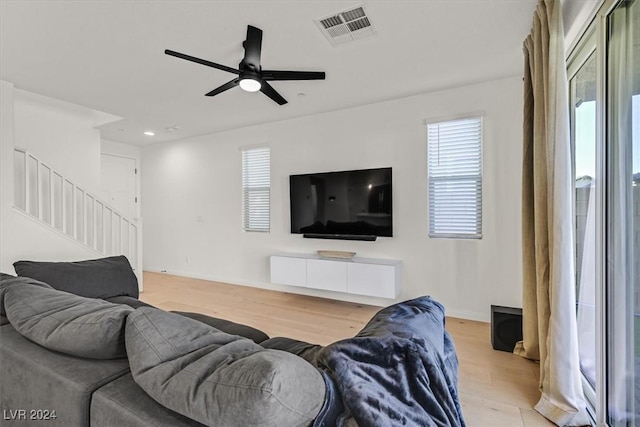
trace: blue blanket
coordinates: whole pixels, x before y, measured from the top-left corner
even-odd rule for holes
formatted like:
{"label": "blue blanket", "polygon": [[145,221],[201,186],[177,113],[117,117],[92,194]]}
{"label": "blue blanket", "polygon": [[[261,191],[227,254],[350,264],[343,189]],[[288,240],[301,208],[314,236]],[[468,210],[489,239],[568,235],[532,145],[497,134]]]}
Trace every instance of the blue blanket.
{"label": "blue blanket", "polygon": [[458,363],[453,341],[444,328],[444,307],[429,297],[422,297],[388,307],[380,311],[356,337],[339,341],[324,348],[318,354],[318,366],[327,370],[334,380],[345,404],[346,412],[339,422],[339,426],[351,425],[351,418],[359,427],[434,426],[465,426],[457,394],[457,373]]}

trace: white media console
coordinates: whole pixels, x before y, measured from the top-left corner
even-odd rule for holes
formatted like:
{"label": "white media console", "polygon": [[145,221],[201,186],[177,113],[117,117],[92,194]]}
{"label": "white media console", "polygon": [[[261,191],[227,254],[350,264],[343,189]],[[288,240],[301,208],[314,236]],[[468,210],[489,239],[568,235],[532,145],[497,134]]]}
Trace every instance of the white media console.
{"label": "white media console", "polygon": [[315,254],[281,253],[270,256],[270,274],[272,283],[348,293],[393,299],[399,295],[401,282],[402,264],[401,260],[377,259],[355,257],[351,259],[323,258]]}

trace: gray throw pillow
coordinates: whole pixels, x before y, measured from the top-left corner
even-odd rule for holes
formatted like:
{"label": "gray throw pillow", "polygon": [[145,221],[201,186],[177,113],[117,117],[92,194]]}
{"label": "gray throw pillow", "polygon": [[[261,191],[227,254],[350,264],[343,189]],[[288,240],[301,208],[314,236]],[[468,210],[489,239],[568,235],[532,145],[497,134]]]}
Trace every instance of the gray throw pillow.
{"label": "gray throw pillow", "polygon": [[276,350],[266,350],[251,340],[224,333],[203,323],[175,314],[152,308],[139,308],[127,318],[126,343],[133,378],[150,396],[169,409],[209,426],[230,427],[259,426],[263,427],[308,426],[318,414],[323,404],[326,390],[324,381],[319,371],[303,359],[291,354]]}
{"label": "gray throw pillow", "polygon": [[123,295],[138,298],[139,292],[137,278],[127,258],[123,255],[98,259],[72,262],[17,261],[13,264],[16,272],[19,276],[28,277],[48,283],[53,288],[85,297],[106,299],[111,297]]}
{"label": "gray throw pillow", "polygon": [[4,297],[6,292],[10,287],[15,286],[27,286],[31,285],[34,286],[38,286],[48,288],[52,288],[47,284],[30,278],[22,277],[17,277],[9,275],[4,273],[0,273],[0,326],[9,323],[6,315],[4,303]]}
{"label": "gray throw pillow", "polygon": [[96,299],[81,297],[53,289],[35,286],[12,286],[5,292],[5,308],[7,317],[12,325],[20,334],[46,348],[70,355],[94,359],[114,359],[127,357],[124,342],[124,328],[127,315],[134,310],[130,307],[111,303]]}

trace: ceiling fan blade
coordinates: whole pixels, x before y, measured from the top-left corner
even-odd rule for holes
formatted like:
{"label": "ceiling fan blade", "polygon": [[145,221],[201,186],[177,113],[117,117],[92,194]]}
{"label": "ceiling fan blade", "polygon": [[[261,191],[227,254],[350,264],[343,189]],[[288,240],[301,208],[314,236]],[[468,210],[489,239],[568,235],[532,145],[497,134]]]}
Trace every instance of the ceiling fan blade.
{"label": "ceiling fan blade", "polygon": [[247,38],[243,44],[245,49],[245,55],[242,63],[254,71],[259,72],[260,68],[260,63],[262,39],[262,31],[258,28],[248,25],[247,30]]}
{"label": "ceiling fan blade", "polygon": [[274,101],[280,105],[286,104],[287,102],[274,88],[265,81],[261,81],[261,87],[260,91],[266,95]]}
{"label": "ceiling fan blade", "polygon": [[267,70],[263,70],[261,74],[262,79],[267,81],[288,80],[325,80],[325,72],[301,71],[287,71]]}
{"label": "ceiling fan blade", "polygon": [[193,62],[203,65],[215,68],[220,70],[229,72],[235,74],[240,74],[240,71],[236,69],[219,64],[209,61],[184,54],[166,49],[165,54]]}
{"label": "ceiling fan blade", "polygon": [[206,96],[214,96],[232,88],[238,86],[239,82],[238,78],[235,79],[230,81],[209,92],[204,95]]}

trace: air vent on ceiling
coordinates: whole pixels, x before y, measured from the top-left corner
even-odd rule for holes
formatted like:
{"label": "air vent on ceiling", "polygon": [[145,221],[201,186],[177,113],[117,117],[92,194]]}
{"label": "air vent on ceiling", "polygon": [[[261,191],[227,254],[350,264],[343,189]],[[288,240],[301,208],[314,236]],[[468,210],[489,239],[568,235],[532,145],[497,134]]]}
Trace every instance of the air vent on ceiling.
{"label": "air vent on ceiling", "polygon": [[323,18],[314,20],[318,27],[333,46],[355,40],[376,34],[375,30],[370,21],[363,6],[358,6],[348,10]]}

